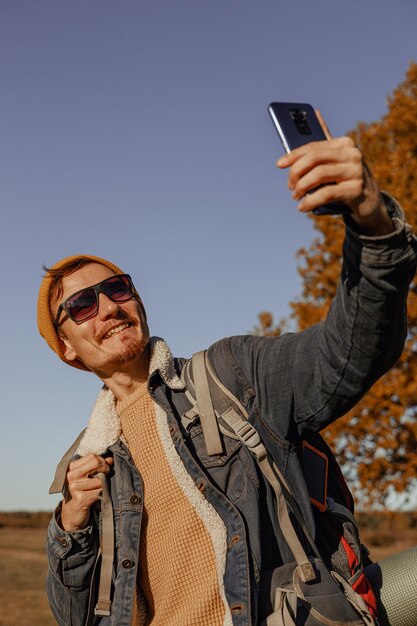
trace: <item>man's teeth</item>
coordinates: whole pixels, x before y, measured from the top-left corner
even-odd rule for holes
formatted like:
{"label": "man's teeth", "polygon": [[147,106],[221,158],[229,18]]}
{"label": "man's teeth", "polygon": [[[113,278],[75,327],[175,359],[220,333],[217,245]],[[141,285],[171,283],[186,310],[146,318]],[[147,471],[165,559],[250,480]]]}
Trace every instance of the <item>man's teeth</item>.
{"label": "man's teeth", "polygon": [[123,323],[117,326],[112,328],[104,337],[105,338],[107,338],[114,334],[115,334],[129,327],[129,323],[125,322],[127,323]]}

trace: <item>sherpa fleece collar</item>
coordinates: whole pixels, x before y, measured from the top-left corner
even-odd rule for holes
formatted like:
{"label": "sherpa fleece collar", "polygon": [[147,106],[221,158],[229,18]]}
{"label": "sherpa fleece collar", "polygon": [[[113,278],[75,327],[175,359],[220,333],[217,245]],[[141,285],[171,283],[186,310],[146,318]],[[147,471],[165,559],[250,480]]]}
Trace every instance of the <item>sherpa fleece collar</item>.
{"label": "sherpa fleece collar", "polygon": [[[114,444],[121,437],[121,429],[120,420],[116,408],[116,399],[114,394],[104,385],[100,392],[92,411],[86,431],[78,447],[76,453],[81,456],[90,453],[103,454],[107,448]],[[151,337],[150,342],[151,353],[149,378],[158,372],[166,385],[174,390],[184,390],[185,386],[178,376],[175,370],[173,355],[165,341],[158,337]]]}

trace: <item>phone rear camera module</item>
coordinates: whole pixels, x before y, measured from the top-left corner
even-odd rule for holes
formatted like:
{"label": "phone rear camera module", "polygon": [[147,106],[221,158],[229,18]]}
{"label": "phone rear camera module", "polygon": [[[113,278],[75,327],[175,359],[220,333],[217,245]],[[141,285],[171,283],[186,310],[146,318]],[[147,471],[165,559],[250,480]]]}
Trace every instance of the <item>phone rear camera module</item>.
{"label": "phone rear camera module", "polygon": [[307,115],[306,111],[302,111],[301,109],[291,109],[289,112],[291,117],[295,124],[300,135],[311,135],[312,133],[309,125],[307,119]]}

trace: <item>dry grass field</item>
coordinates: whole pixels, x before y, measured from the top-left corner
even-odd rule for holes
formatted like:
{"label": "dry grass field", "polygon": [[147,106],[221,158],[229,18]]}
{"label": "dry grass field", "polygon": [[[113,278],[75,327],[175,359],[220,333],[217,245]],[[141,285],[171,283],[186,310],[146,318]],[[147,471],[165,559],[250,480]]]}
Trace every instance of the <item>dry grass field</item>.
{"label": "dry grass field", "polygon": [[23,528],[12,526],[2,526],[0,530],[0,626],[52,626],[56,623],[51,614],[44,590],[44,584],[46,572],[46,558],[44,552],[44,547],[45,528]]}
{"label": "dry grass field", "polygon": [[[0,513],[0,626],[52,626],[56,623],[50,612],[44,590],[46,570],[46,558],[44,552],[44,538],[50,513],[33,514],[29,513]],[[372,560],[378,560],[394,553],[402,551],[417,544],[417,514],[375,514],[371,516],[360,515],[361,534],[363,542],[370,548]]]}

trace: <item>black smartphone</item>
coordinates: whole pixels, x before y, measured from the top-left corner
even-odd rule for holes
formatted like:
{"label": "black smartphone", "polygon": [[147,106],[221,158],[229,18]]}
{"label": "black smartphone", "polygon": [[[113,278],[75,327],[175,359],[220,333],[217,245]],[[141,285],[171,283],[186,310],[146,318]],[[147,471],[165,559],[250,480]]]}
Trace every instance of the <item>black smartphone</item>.
{"label": "black smartphone", "polygon": [[[296,148],[312,141],[328,140],[327,139],[319,120],[312,106],[305,103],[294,103],[274,102],[269,105],[268,110],[282,143],[284,149],[287,153]],[[317,215],[329,215],[350,214],[351,210],[348,206],[340,202],[334,202],[312,210]]]}

